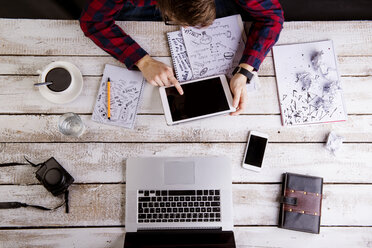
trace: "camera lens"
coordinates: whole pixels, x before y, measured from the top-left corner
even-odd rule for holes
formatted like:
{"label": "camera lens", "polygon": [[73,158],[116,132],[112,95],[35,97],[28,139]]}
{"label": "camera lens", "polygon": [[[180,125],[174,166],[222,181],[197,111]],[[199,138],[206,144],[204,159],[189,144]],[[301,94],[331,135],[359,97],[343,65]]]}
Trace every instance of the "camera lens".
{"label": "camera lens", "polygon": [[47,184],[52,185],[57,185],[61,184],[64,180],[64,178],[63,173],[58,169],[54,168],[47,171],[46,172],[44,178],[44,180]]}

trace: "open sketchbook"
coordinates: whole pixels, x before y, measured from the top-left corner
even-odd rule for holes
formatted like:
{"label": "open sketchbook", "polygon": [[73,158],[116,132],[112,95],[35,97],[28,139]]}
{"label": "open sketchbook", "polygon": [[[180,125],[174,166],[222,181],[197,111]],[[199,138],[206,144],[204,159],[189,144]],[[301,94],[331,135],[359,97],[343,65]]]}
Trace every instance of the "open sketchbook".
{"label": "open sketchbook", "polygon": [[[137,111],[145,80],[140,72],[136,71],[129,71],[128,69],[107,64],[105,67],[97,98],[92,116],[92,120],[98,122],[132,129],[134,127]],[[110,121],[107,117],[107,81],[109,77],[111,81],[110,95],[111,115]]]}
{"label": "open sketchbook", "polygon": [[243,23],[240,14],[216,19],[213,24],[205,28],[200,29],[192,27],[183,28],[179,31],[171,32],[167,34],[175,72],[177,79],[181,82],[193,79],[202,78],[214,75],[224,74],[230,77],[234,68],[238,65],[244,51],[246,38],[245,36]]}
{"label": "open sketchbook", "polygon": [[273,53],[280,106],[283,125],[293,125],[343,121],[347,119],[347,114],[343,99],[341,83],[339,73],[337,67],[337,59],[334,51],[333,42],[330,40],[298,44],[273,46]]}

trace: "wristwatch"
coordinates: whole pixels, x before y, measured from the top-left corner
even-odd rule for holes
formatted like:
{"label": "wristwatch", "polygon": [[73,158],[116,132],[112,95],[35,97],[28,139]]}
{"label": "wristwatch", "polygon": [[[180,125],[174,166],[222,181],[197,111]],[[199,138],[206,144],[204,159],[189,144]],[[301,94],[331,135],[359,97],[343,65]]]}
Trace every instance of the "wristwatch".
{"label": "wristwatch", "polygon": [[238,66],[238,67],[235,68],[232,74],[235,75],[237,73],[239,73],[247,77],[247,82],[245,83],[250,83],[250,80],[253,78],[254,74],[246,69]]}

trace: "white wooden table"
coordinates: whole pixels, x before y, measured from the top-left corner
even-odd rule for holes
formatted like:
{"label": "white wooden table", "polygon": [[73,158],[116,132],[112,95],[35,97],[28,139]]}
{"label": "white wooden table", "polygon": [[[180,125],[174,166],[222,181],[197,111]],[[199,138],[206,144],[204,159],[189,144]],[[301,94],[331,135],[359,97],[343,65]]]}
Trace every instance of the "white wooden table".
{"label": "white wooden table", "polygon": [[[250,93],[246,112],[238,117],[222,116],[172,127],[166,125],[157,89],[146,85],[135,129],[129,130],[94,123],[90,119],[105,63],[120,65],[117,61],[95,46],[88,38],[84,37],[77,21],[0,19],[0,162],[21,161],[24,155],[41,162],[53,155],[74,177],[75,181],[70,190],[70,214],[65,214],[63,208],[50,213],[33,209],[0,210],[0,247],[122,247],[125,234],[125,161],[126,157],[149,156],[191,156],[226,155],[231,159],[233,170],[233,195],[235,232],[237,247],[372,247],[372,22],[286,22],[278,44],[302,42],[333,39],[338,57],[349,118],[347,122],[330,124],[295,127],[285,127],[281,125],[272,58],[270,53],[260,69],[261,88],[258,92]],[[321,231],[319,235],[290,231],[277,228],[281,174],[285,172],[301,173],[324,177],[324,197],[322,211]],[[80,68],[84,77],[84,90],[76,101],[65,105],[52,104],[43,99],[33,84],[37,81],[37,71],[56,59],[72,62]],[[35,169],[29,166],[0,169],[0,201],[18,201],[54,207],[62,200],[54,197],[39,184],[33,173]],[[164,33],[177,29],[160,23],[119,22],[153,57],[171,64]],[[268,133],[270,140],[262,172],[256,173],[245,170],[240,167],[248,130],[256,130]],[[57,129],[57,122],[60,115],[67,112],[79,113],[87,127],[85,134],[79,139],[62,136]],[[346,141],[339,156],[335,157],[324,148],[325,137],[332,130],[345,137]]]}

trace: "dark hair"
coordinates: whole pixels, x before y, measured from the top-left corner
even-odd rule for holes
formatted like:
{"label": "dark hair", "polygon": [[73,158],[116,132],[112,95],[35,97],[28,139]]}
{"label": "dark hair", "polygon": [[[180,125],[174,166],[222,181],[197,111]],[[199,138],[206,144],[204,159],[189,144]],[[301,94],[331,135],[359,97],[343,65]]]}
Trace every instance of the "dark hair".
{"label": "dark hair", "polygon": [[216,17],[216,9],[214,0],[158,0],[157,3],[158,7],[162,13],[163,17],[168,17],[171,21],[176,21],[178,25],[203,27],[211,25]]}

